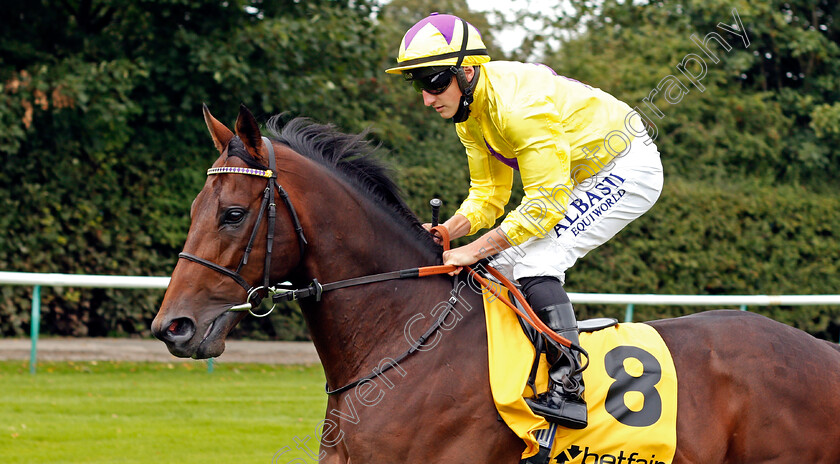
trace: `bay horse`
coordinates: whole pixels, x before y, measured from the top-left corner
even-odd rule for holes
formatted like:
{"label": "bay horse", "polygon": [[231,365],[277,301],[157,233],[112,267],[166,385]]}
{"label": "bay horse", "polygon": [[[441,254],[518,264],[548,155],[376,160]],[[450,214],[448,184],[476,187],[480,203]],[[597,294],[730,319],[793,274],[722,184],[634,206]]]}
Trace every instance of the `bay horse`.
{"label": "bay horse", "polygon": [[[280,130],[275,117],[267,125],[275,139],[264,138],[253,115],[243,105],[232,132],[204,109],[205,121],[219,155],[192,207],[189,233],[152,330],[176,357],[211,358],[223,353],[227,334],[247,313],[237,310],[262,296],[264,283],[289,281],[295,288],[308,329],[323,365],[328,387],[342,391],[330,395],[317,450],[308,447],[308,456],[330,464],[518,463],[524,445],[498,418],[490,392],[484,315],[480,293],[455,286],[448,275],[378,281],[331,289],[329,283],[441,263],[441,251],[402,200],[384,168],[369,156],[374,150],[361,135],[343,135],[331,127],[296,118]],[[678,375],[677,446],[674,463],[840,463],[840,352],[834,345],[764,317],[740,311],[713,311],[684,317],[650,322],[670,349]],[[441,307],[457,293],[457,311],[450,311],[442,324]],[[408,354],[407,347],[426,346]],[[418,344],[422,332],[429,338]]]}

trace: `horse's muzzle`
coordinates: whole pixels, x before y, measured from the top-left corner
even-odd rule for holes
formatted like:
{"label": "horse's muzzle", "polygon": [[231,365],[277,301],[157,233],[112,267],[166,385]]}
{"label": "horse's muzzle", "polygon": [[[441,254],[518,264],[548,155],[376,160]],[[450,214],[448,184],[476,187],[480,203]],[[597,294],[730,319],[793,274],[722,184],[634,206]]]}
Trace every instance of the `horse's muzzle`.
{"label": "horse's muzzle", "polygon": [[203,313],[198,319],[191,316],[163,317],[159,313],[152,325],[152,332],[159,339],[165,343],[170,353],[177,357],[203,359],[220,356],[225,350],[225,339],[234,326],[246,316],[246,312],[234,312],[223,310],[213,318],[213,311]]}
{"label": "horse's muzzle", "polygon": [[162,321],[159,324],[156,319],[152,325],[152,333],[160,340],[165,343],[170,353],[181,358],[188,358],[193,356],[196,348],[196,344],[193,339],[195,336],[195,321],[189,317],[177,317]]}

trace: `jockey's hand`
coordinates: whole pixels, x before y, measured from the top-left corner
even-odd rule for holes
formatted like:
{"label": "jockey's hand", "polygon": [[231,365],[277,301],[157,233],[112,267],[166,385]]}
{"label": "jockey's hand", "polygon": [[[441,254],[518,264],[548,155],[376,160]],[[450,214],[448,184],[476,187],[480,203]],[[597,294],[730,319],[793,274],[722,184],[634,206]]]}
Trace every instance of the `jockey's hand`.
{"label": "jockey's hand", "polygon": [[476,263],[480,258],[474,249],[476,248],[476,242],[453,249],[444,252],[442,256],[444,265],[453,265],[458,267],[455,271],[448,273],[451,275],[457,275],[461,270],[463,266],[468,266]]}
{"label": "jockey's hand", "polygon": [[499,227],[487,233],[480,238],[466,245],[444,252],[442,256],[445,265],[453,265],[459,268],[448,274],[453,275],[458,274],[463,266],[468,266],[474,264],[480,260],[506,249],[512,245],[505,239],[499,239],[506,236]]}
{"label": "jockey's hand", "polygon": [[442,245],[442,240],[440,236],[437,232],[432,231],[432,224],[430,223],[425,223],[421,225],[423,226],[423,228],[431,234],[434,240],[438,245]]}

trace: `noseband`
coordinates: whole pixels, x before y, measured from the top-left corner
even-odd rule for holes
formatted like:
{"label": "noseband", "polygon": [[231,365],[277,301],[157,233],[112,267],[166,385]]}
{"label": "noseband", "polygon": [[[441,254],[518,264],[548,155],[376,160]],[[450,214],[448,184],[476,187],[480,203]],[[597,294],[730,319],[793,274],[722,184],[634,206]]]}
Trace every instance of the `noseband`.
{"label": "noseband", "polygon": [[[179,257],[202,265],[231,278],[245,290],[247,294],[246,304],[250,312],[252,298],[256,299],[253,307],[258,307],[263,297],[257,292],[270,287],[269,278],[276,216],[275,189],[283,200],[291,216],[295,231],[298,237],[301,260],[304,255],[306,240],[295,209],[287,193],[277,181],[275,154],[271,141],[265,137],[261,138],[269,153],[269,169],[265,170],[227,166],[209,169],[206,175],[235,174],[241,174],[266,178],[267,182],[258,216],[253,228],[242,258],[235,271],[189,253],[181,252]],[[267,226],[265,265],[262,286],[251,286],[240,274],[242,267],[247,264],[256,236],[259,226],[266,211],[268,219]]]}

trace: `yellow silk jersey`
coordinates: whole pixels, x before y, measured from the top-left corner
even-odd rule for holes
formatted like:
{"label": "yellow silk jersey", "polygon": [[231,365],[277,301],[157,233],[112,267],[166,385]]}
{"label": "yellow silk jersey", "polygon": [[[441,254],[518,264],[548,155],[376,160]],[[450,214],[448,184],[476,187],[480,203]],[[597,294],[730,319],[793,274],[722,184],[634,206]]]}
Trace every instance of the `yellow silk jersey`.
{"label": "yellow silk jersey", "polygon": [[556,74],[545,65],[497,61],[482,64],[469,119],[456,125],[457,133],[466,149],[471,179],[469,194],[456,213],[464,215],[471,223],[470,235],[483,228],[491,227],[502,214],[510,197],[514,168],[519,170],[525,193],[522,203],[505,217],[500,227],[512,244],[517,245],[534,236],[542,237],[563,217],[571,199],[571,188],[598,172],[629,145],[634,136],[625,126],[633,110],[626,104],[601,90]]}

